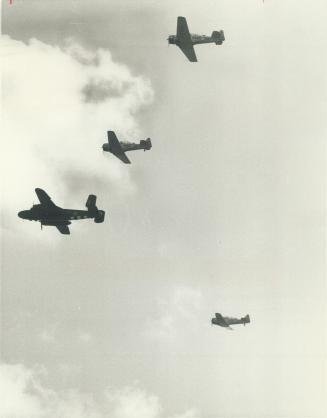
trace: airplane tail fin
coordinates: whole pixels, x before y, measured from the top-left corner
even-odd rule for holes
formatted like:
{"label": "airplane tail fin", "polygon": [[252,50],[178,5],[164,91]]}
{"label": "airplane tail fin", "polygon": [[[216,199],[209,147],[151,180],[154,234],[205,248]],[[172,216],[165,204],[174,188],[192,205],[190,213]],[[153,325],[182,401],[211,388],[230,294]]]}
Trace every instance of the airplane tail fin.
{"label": "airplane tail fin", "polygon": [[90,194],[86,202],[86,206],[88,210],[88,211],[92,212],[93,211],[97,211],[96,202],[97,197],[94,195]]}
{"label": "airplane tail fin", "polygon": [[250,323],[250,317],[248,313],[246,316],[242,318],[243,325],[245,326],[246,323]]}
{"label": "airplane tail fin", "polygon": [[102,223],[104,220],[105,215],[105,211],[97,209],[96,202],[97,197],[96,196],[91,194],[90,196],[89,194],[86,204],[86,206],[90,215],[94,217],[94,222],[97,223]]}
{"label": "airplane tail fin", "polygon": [[219,31],[213,31],[211,36],[213,41],[217,45],[221,45],[225,39],[223,30]]}
{"label": "airplane tail fin", "polygon": [[142,140],[140,141],[140,145],[143,147],[144,151],[149,150],[153,147],[152,146],[151,139],[149,138],[145,139],[147,140]]}

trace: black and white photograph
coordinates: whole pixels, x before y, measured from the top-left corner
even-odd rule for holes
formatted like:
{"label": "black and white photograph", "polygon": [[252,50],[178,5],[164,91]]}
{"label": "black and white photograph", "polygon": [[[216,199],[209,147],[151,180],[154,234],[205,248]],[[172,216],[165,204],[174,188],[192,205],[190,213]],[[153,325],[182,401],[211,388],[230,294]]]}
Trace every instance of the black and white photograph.
{"label": "black and white photograph", "polygon": [[327,418],[326,167],[327,107],[327,2],[323,0],[27,0],[1,0],[1,128],[0,413],[0,418]]}

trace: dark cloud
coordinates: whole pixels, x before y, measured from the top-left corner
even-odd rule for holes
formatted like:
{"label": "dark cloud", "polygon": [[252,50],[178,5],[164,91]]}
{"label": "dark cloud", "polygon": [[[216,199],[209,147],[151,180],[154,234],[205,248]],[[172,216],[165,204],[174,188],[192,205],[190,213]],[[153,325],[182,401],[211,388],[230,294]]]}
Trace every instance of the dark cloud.
{"label": "dark cloud", "polygon": [[120,97],[123,94],[129,89],[131,83],[125,82],[117,85],[109,81],[100,81],[90,80],[85,86],[82,90],[83,100],[88,103],[100,103],[112,98]]}

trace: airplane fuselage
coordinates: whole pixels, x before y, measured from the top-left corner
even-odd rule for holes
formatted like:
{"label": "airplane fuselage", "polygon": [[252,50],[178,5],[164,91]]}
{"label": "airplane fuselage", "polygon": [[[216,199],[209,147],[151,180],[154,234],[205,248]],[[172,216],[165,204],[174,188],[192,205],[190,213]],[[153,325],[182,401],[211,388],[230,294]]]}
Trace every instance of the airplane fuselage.
{"label": "airplane fuselage", "polygon": [[70,223],[71,220],[86,219],[94,218],[93,214],[86,210],[64,209],[59,207],[53,208],[45,208],[41,205],[34,205],[30,210],[26,210],[19,212],[18,216],[23,219],[34,221],[40,221],[44,225],[50,225],[62,222],[66,223]]}
{"label": "airplane fuselage", "polygon": [[[192,45],[203,44],[209,43],[222,44],[222,42],[224,38],[215,37],[211,36],[194,34],[190,34]],[[168,39],[168,43],[170,44],[174,44],[178,46],[180,46],[179,38],[175,35],[169,35]],[[222,31],[220,32],[216,32],[219,33],[223,33]]]}
{"label": "airplane fuselage", "polygon": [[239,319],[240,318],[223,317],[219,315],[213,318],[212,317],[211,323],[220,326],[225,327],[229,327],[230,325],[241,324],[245,325],[245,324],[250,322],[250,318],[248,315]]}
{"label": "airplane fuselage", "polygon": [[[121,142],[122,141],[119,142],[123,152],[142,149],[145,150],[149,150],[151,147],[147,141],[141,140],[139,144],[135,143]],[[103,150],[109,152],[114,153],[114,150],[111,148],[110,143],[107,143],[103,144]]]}

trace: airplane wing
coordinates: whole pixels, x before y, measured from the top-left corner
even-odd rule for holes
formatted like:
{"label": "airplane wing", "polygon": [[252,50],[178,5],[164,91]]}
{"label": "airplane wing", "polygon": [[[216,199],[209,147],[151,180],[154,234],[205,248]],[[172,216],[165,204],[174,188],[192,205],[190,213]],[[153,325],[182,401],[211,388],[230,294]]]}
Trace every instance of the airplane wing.
{"label": "airplane wing", "polygon": [[114,131],[108,131],[107,133],[108,137],[108,141],[110,146],[111,152],[124,163],[129,164],[131,163],[129,159],[127,157],[121,146],[121,145]]}
{"label": "airplane wing", "polygon": [[229,325],[225,320],[223,316],[219,313],[216,313],[215,315],[217,319],[220,323],[221,326],[229,327]]}
{"label": "airplane wing", "polygon": [[36,188],[35,191],[39,200],[41,204],[42,205],[49,208],[56,208],[56,206],[52,201],[48,194],[43,190],[39,188]]}
{"label": "airplane wing", "polygon": [[70,233],[69,227],[67,225],[63,224],[57,224],[59,225],[55,225],[57,229],[58,229],[61,234],[69,235]]}
{"label": "airplane wing", "polygon": [[131,164],[130,160],[128,158],[124,152],[120,154],[115,154],[117,153],[113,154],[123,162],[126,164]]}
{"label": "airplane wing", "polygon": [[194,49],[192,41],[188,27],[185,17],[183,17],[179,16],[177,22],[177,35],[178,45],[179,47],[188,59],[189,61],[193,62],[197,62],[197,58]]}

